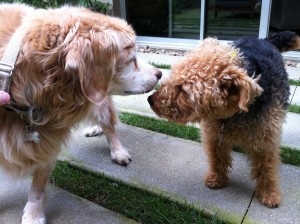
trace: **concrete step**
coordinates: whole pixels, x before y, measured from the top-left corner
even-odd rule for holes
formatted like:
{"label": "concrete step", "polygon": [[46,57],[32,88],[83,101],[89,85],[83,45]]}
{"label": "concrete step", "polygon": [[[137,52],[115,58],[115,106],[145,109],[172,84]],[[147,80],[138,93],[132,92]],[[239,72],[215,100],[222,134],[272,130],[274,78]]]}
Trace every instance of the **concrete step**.
{"label": "concrete step", "polygon": [[133,160],[129,166],[125,167],[117,165],[110,160],[110,150],[105,138],[103,136],[91,138],[85,138],[82,130],[83,126],[74,132],[72,140],[62,155],[61,159],[66,160],[80,167],[97,172],[122,181],[138,188],[148,190],[158,194],[162,194],[176,200],[193,204],[196,208],[205,209],[213,214],[217,214],[226,218],[234,223],[241,223],[245,215],[245,223],[266,223],[273,224],[300,223],[299,206],[300,208],[300,191],[299,187],[300,183],[300,170],[298,167],[282,164],[280,169],[281,177],[281,187],[283,194],[283,203],[279,208],[273,209],[269,209],[260,204],[256,198],[252,199],[255,187],[253,182],[250,178],[250,169],[248,161],[244,154],[233,152],[234,165],[230,175],[230,180],[227,187],[217,190],[211,190],[205,186],[203,179],[207,168],[206,156],[201,144],[130,126],[121,124],[117,128],[121,142],[129,149]]}
{"label": "concrete step", "polygon": [[[46,206],[46,212],[47,224],[90,224],[134,224],[136,222],[114,212],[104,208],[70,193],[66,191],[53,186],[50,183],[47,188],[47,192],[48,198]],[[23,209],[27,201],[27,195],[31,184],[31,180],[30,178],[23,180],[12,180],[3,173],[0,172],[0,224],[20,224],[22,219]]]}

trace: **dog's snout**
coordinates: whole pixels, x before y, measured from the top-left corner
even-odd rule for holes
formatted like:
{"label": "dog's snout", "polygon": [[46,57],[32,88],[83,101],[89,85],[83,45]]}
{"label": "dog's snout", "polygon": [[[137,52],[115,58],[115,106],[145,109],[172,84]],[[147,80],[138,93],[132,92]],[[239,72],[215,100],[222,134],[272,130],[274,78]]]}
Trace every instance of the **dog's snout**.
{"label": "dog's snout", "polygon": [[162,72],[161,71],[157,69],[154,75],[158,78],[158,80],[162,78]]}
{"label": "dog's snout", "polygon": [[149,96],[148,99],[147,99],[150,106],[153,106],[154,101],[153,100],[151,96]]}

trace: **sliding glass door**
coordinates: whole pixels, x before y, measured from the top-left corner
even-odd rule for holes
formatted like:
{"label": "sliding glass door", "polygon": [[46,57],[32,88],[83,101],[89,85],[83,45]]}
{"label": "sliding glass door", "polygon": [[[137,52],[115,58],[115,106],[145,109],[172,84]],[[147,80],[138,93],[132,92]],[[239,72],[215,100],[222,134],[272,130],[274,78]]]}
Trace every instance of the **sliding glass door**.
{"label": "sliding glass door", "polygon": [[206,3],[207,3],[206,7],[205,36],[212,36],[222,40],[234,40],[244,36],[258,36],[259,32],[260,21],[261,15],[261,10],[262,0],[207,0]]}
{"label": "sliding glass door", "polygon": [[201,0],[126,0],[126,18],[129,23],[133,26],[139,36],[144,36],[165,37],[172,38],[195,39],[199,39],[200,31],[200,12]]}
{"label": "sliding glass door", "polygon": [[210,36],[216,37],[222,40],[234,40],[247,35],[262,37],[267,37],[270,17],[271,0],[125,0],[114,0],[114,5],[117,1],[121,9],[120,15],[130,23],[136,31],[137,35],[144,40],[149,41],[151,36],[151,41],[170,43],[180,43],[194,43],[200,39]]}

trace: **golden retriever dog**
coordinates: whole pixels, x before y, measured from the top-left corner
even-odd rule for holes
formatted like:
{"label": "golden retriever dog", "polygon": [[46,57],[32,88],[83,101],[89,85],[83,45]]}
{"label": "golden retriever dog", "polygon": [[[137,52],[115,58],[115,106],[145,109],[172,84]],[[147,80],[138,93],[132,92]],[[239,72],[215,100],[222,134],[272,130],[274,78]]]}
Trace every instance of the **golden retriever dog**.
{"label": "golden retriever dog", "polygon": [[45,223],[45,187],[62,145],[67,141],[73,127],[84,119],[91,118],[101,124],[112,149],[112,158],[118,162],[127,164],[131,158],[119,142],[115,134],[114,126],[116,119],[110,96],[114,94],[122,95],[146,93],[155,87],[162,74],[159,70],[143,62],[136,57],[136,39],[134,30],[123,20],[93,12],[84,8],[66,6],[58,9],[36,9],[20,4],[0,4],[0,57],[1,59],[12,36],[17,30],[21,30],[24,34],[18,56],[12,76],[9,90],[12,101],[10,105],[0,107],[0,165],[2,169],[16,177],[22,177],[27,174],[33,173],[32,184],[22,219],[23,224]]}

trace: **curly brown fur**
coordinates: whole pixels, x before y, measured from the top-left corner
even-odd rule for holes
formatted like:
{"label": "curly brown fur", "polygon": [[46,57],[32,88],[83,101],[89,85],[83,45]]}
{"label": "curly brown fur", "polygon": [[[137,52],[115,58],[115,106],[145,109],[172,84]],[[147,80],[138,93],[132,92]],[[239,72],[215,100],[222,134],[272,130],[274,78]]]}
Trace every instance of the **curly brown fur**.
{"label": "curly brown fur", "polygon": [[[280,163],[279,152],[281,129],[287,110],[289,92],[288,79],[280,53],[276,45],[272,45],[272,37],[263,41],[256,38],[243,38],[236,41],[231,45],[223,45],[216,39],[208,38],[203,41],[197,49],[188,54],[186,58],[172,68],[170,79],[164,82],[159,90],[148,98],[149,103],[154,112],[160,116],[176,122],[184,123],[189,122],[200,122],[201,126],[203,144],[208,156],[209,169],[205,177],[205,184],[211,188],[221,188],[228,182],[228,174],[232,164],[232,159],[230,153],[233,146],[240,146],[246,150],[252,163],[251,176],[256,182],[256,193],[260,201],[268,207],[277,207],[281,201],[281,196],[279,188],[279,182],[278,167]],[[297,49],[300,45],[299,39],[295,34],[289,35],[282,32],[281,36],[291,36],[287,44],[281,43],[280,47],[287,49]],[[281,38],[285,41],[289,38]],[[295,43],[292,47],[290,43]]]}
{"label": "curly brown fur", "polygon": [[173,66],[170,79],[164,82],[159,90],[152,95],[149,99],[153,99],[152,109],[159,114],[171,120],[184,123],[189,122],[198,122],[204,117],[217,118],[221,119],[229,117],[240,111],[248,111],[247,106],[253,101],[254,97],[260,94],[262,90],[255,80],[249,77],[246,70],[241,66],[242,60],[238,52],[232,46],[223,46],[217,39],[208,38],[200,44],[196,50],[188,54],[185,60],[180,63]]}

